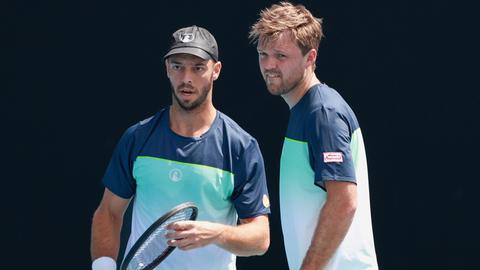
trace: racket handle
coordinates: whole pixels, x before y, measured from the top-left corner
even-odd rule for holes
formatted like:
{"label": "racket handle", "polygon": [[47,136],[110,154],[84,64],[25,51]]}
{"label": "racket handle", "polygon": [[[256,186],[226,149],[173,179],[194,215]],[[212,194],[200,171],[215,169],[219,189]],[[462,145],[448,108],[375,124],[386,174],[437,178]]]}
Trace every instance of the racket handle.
{"label": "racket handle", "polygon": [[93,261],[92,266],[92,270],[116,270],[116,261],[109,257],[100,257]]}

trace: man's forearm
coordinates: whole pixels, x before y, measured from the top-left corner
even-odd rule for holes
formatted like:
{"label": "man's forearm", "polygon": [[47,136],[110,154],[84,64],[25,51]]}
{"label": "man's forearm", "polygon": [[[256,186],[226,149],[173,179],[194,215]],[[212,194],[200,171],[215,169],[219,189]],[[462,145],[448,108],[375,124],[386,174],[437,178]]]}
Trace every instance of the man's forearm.
{"label": "man's forearm", "polygon": [[244,256],[263,255],[268,249],[270,242],[268,218],[266,216],[256,217],[256,220],[249,222],[245,222],[237,226],[227,226],[216,242],[217,245],[239,256]]}
{"label": "man's forearm", "polygon": [[120,233],[122,224],[122,220],[119,220],[114,217],[102,212],[97,210],[94,215],[92,223],[91,255],[92,261],[100,257],[106,256],[112,258],[116,260],[117,259],[120,243]]}
{"label": "man's forearm", "polygon": [[169,224],[166,228],[170,231],[165,235],[169,239],[168,244],[179,248],[183,250],[189,250],[202,247],[210,244],[214,244],[239,256],[245,256],[260,255],[266,252],[268,248],[270,240],[268,218],[267,216],[260,216],[250,219],[242,219],[241,224],[237,226],[233,226],[217,223],[202,221],[182,221]]}
{"label": "man's forearm", "polygon": [[329,197],[326,202],[319,216],[318,222],[309,248],[304,258],[301,270],[314,270],[322,269],[326,266],[345,237],[349,229],[356,211],[356,186],[352,186],[352,185],[341,191],[343,194],[336,193],[335,196],[333,189],[339,187],[337,184],[337,187],[332,187],[332,194],[328,194]]}

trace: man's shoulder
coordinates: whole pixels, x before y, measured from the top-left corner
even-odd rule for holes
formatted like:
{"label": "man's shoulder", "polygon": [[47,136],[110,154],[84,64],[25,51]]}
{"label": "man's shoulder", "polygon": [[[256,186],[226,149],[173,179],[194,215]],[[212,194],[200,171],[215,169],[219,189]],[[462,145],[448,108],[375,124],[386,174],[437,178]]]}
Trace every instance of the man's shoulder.
{"label": "man's shoulder", "polygon": [[343,107],[347,107],[349,106],[345,100],[339,92],[335,89],[331,87],[326,84],[320,84],[310,90],[312,91],[311,99],[312,107],[315,108],[323,107],[328,108],[333,108],[338,109]]}
{"label": "man's shoulder", "polygon": [[315,87],[310,95],[307,112],[309,114],[314,114],[324,110],[337,113],[346,115],[353,114],[351,107],[338,91],[332,88],[325,84],[320,84]]}
{"label": "man's shoulder", "polygon": [[219,116],[219,118],[222,124],[224,131],[229,138],[235,141],[238,141],[247,144],[251,142],[252,141],[256,141],[254,137],[244,129],[234,120],[225,114],[219,111],[218,110]]}
{"label": "man's shoulder", "polygon": [[162,116],[165,110],[164,108],[156,113],[140,121],[139,121],[128,127],[124,134],[127,136],[135,136],[133,137],[140,135],[144,133],[148,133],[156,124]]}
{"label": "man's shoulder", "polygon": [[358,122],[355,114],[350,106],[337,90],[334,89],[325,84],[323,84],[316,88],[309,105],[309,109],[307,112],[308,122],[313,121],[319,121],[323,123],[331,122],[336,124],[336,119],[340,118],[341,119],[349,124],[352,130],[358,128]]}

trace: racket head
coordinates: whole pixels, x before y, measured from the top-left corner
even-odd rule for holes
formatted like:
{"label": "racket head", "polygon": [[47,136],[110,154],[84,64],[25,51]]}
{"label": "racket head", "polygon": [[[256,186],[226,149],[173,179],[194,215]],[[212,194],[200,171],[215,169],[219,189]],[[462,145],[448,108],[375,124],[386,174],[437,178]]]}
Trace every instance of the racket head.
{"label": "racket head", "polygon": [[176,206],[156,220],[138,239],[125,257],[120,268],[122,270],[148,270],[153,269],[165,259],[175,248],[167,245],[167,239],[165,238],[166,228],[167,225],[173,222],[189,220],[196,220],[198,212],[198,208],[191,202],[187,202]]}

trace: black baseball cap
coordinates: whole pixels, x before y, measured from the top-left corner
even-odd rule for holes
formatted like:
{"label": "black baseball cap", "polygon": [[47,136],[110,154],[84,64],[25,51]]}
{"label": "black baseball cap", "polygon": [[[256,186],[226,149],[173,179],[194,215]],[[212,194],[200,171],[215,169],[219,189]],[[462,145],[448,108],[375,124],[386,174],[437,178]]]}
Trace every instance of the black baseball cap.
{"label": "black baseball cap", "polygon": [[182,28],[178,30],[173,33],[173,41],[171,46],[164,58],[166,58],[174,54],[184,53],[189,54],[197,56],[205,60],[211,59],[218,62],[218,47],[215,39],[211,33],[204,28],[193,25],[193,26]]}

